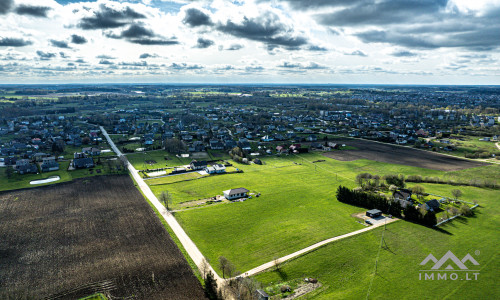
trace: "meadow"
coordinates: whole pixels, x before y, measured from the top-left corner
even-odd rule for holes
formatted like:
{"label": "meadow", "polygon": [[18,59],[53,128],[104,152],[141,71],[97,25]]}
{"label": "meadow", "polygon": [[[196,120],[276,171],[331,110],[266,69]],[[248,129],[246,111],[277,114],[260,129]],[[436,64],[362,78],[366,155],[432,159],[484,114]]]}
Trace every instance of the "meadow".
{"label": "meadow", "polygon": [[[357,174],[364,172],[381,175],[393,173],[397,174],[465,178],[469,177],[471,172],[486,177],[498,177],[500,173],[495,166],[477,167],[475,171],[467,170],[448,172],[363,160],[343,162],[327,158],[318,153],[310,153],[297,156],[263,157],[264,165],[245,165],[234,163],[235,167],[245,171],[242,173],[212,176],[184,181],[158,182],[148,181],[153,192],[158,195],[163,191],[169,191],[173,197],[173,209],[179,208],[179,203],[221,195],[223,190],[245,186],[252,193],[261,193],[260,197],[254,197],[243,202],[218,204],[174,213],[176,217],[205,256],[212,262],[216,262],[219,256],[225,256],[242,272],[278,257],[285,255],[325,239],[363,228],[351,215],[364,209],[340,203],[335,199],[335,192],[339,184],[352,188],[357,185],[354,180]],[[451,186],[423,184],[427,191],[451,197]],[[464,193],[464,197],[470,197],[470,191],[478,191],[470,187],[460,187]],[[217,263],[212,264],[218,272]]]}
{"label": "meadow", "polygon": [[[384,235],[385,247],[381,249],[375,274],[375,263],[381,242],[383,227],[327,245],[312,252],[282,265],[280,270],[259,274],[255,278],[265,286],[273,286],[307,277],[317,278],[324,286],[320,291],[312,293],[308,299],[365,299],[368,294],[370,299],[489,299],[498,298],[500,291],[497,281],[500,259],[498,255],[498,243],[500,220],[500,207],[497,190],[468,187],[463,189],[463,199],[469,201],[479,199],[480,207],[475,210],[475,216],[468,218],[459,218],[435,230],[405,221],[399,221],[388,225]],[[450,250],[461,260],[468,252],[478,261],[480,272],[477,280],[419,280],[420,262],[431,253],[438,259]],[[426,189],[432,189],[445,195],[451,187],[440,185],[425,185]]]}

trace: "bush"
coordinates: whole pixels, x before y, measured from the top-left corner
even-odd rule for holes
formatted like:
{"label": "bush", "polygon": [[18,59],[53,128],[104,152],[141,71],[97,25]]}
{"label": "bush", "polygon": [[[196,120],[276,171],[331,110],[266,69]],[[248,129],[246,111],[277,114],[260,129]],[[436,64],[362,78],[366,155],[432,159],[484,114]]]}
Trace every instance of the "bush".
{"label": "bush", "polygon": [[473,211],[468,205],[464,204],[460,207],[460,213],[465,216],[468,217],[472,216],[474,213]]}
{"label": "bush", "polygon": [[291,292],[291,287],[288,285],[284,285],[280,287],[281,294],[282,293]]}
{"label": "bush", "polygon": [[405,180],[404,175],[400,174],[401,175],[390,174],[389,175],[385,175],[383,178],[389,186],[390,185],[394,185],[400,188],[404,188],[405,184]]}

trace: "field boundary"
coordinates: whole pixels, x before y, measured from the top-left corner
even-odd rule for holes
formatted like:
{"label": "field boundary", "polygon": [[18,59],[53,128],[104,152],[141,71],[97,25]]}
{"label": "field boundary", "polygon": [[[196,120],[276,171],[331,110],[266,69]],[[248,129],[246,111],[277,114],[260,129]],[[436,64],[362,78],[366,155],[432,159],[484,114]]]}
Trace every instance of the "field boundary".
{"label": "field boundary", "polygon": [[432,153],[437,155],[441,155],[445,156],[464,160],[474,162],[481,162],[489,164],[500,164],[500,162],[484,160],[485,159],[474,159],[457,156],[452,155],[450,154],[434,152],[423,149],[415,148],[410,146],[406,146],[398,144],[387,143],[368,139],[351,137],[347,136],[341,136],[333,134],[322,132],[320,133],[327,135],[328,135],[333,137],[364,141],[378,143],[380,144],[394,146],[409,149]]}

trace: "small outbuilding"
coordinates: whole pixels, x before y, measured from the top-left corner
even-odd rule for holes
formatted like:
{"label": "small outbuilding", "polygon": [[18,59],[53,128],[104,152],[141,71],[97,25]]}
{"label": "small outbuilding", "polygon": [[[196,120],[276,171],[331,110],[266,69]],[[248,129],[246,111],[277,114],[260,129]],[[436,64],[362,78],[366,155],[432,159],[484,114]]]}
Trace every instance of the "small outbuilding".
{"label": "small outbuilding", "polygon": [[366,216],[373,218],[376,218],[381,216],[382,215],[382,211],[381,211],[377,209],[373,209],[371,210],[370,210],[366,212]]}
{"label": "small outbuilding", "polygon": [[260,289],[257,289],[256,291],[257,299],[260,300],[267,300],[269,299],[269,295],[264,291]]}

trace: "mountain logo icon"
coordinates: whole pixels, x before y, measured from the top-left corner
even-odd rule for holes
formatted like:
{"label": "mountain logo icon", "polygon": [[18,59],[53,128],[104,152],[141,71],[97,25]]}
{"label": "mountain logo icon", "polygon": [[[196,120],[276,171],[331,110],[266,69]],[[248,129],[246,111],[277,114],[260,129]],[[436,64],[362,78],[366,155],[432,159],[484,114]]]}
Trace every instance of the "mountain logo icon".
{"label": "mountain logo icon", "polygon": [[458,259],[456,255],[455,255],[449,250],[442,258],[438,260],[430,253],[419,265],[426,265],[430,261],[434,262],[434,266],[430,270],[439,270],[444,265],[451,261],[444,269],[449,270],[455,270],[451,263],[452,263],[457,267],[462,270],[468,270],[467,266],[464,263],[469,262],[476,266],[480,264],[468,253],[462,260]]}

